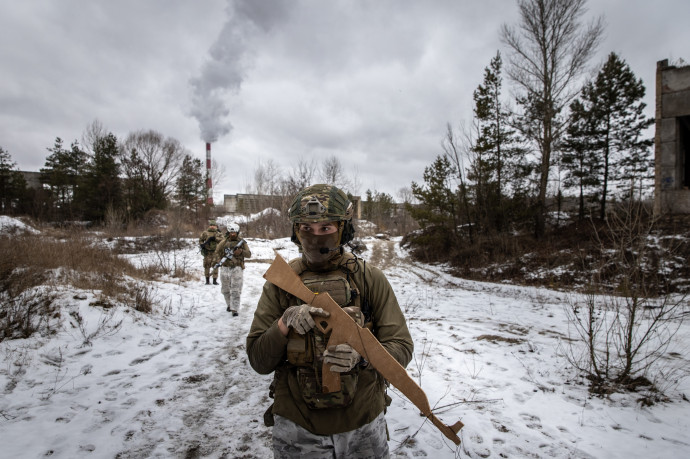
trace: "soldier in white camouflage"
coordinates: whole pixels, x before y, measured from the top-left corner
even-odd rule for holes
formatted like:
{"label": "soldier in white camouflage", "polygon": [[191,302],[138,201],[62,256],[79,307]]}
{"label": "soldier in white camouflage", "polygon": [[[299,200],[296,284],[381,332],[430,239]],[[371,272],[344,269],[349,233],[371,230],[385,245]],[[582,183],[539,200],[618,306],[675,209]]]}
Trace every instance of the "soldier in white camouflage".
{"label": "soldier in white camouflage", "polygon": [[[344,343],[326,348],[328,337],[315,328],[315,319],[328,316],[328,312],[308,305],[266,281],[247,339],[247,352],[251,366],[260,374],[275,374],[268,394],[275,400],[263,416],[265,424],[273,427],[273,448],[275,458],[384,458],[389,456],[384,412],[391,400],[386,393],[387,384],[383,377],[350,346]],[[290,261],[290,265],[308,288],[317,293],[327,292],[360,326],[368,327],[389,353],[405,368],[412,356],[413,344],[405,320],[394,293],[383,272],[342,249],[354,236],[352,203],[343,191],[331,185],[314,185],[298,192],[288,212],[293,226],[292,240],[301,249],[301,257]],[[321,369],[324,362],[331,364],[331,370],[340,373],[341,391],[323,394]]]}
{"label": "soldier in white camouflage", "polygon": [[224,239],[216,246],[215,257],[216,263],[220,263],[221,292],[223,295],[227,306],[226,310],[234,316],[238,316],[240,307],[240,302],[243,283],[243,271],[245,268],[244,260],[251,257],[251,252],[245,240],[239,238],[239,226],[235,223],[228,224]]}

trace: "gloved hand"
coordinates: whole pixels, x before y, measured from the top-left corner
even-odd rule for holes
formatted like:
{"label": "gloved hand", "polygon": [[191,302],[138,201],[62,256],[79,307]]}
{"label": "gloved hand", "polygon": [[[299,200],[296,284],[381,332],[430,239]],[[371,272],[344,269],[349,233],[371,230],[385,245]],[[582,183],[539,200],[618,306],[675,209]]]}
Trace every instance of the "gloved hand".
{"label": "gloved hand", "polygon": [[327,350],[323,354],[325,363],[331,364],[330,370],[336,372],[346,372],[351,370],[359,361],[361,357],[357,351],[355,350],[348,344],[343,343],[335,346],[329,346]]}
{"label": "gloved hand", "polygon": [[305,334],[315,326],[315,322],[312,315],[322,317],[329,317],[330,313],[320,308],[313,307],[303,303],[302,305],[292,306],[285,310],[282,317],[282,321],[288,328],[291,327],[299,334]]}

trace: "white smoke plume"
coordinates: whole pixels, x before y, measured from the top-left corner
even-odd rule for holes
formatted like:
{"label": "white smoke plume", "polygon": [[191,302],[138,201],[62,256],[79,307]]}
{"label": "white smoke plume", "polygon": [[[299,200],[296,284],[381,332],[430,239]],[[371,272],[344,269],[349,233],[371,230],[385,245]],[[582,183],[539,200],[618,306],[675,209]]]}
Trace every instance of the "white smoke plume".
{"label": "white smoke plume", "polygon": [[288,0],[257,1],[253,0],[228,0],[227,8],[228,20],[223,27],[218,38],[209,51],[209,59],[203,66],[199,76],[189,81],[193,91],[191,115],[198,120],[202,141],[212,143],[230,132],[233,127],[229,118],[230,114],[229,103],[230,99],[239,92],[242,83],[251,58],[250,47],[254,36],[258,33],[266,33],[280,20],[284,17],[287,10]]}

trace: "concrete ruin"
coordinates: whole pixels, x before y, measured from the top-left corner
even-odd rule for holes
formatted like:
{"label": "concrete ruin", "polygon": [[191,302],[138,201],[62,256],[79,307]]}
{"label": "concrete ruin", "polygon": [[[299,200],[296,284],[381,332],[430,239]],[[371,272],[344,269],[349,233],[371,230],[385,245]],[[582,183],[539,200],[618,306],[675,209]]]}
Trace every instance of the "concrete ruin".
{"label": "concrete ruin", "polygon": [[[223,210],[228,213],[234,215],[246,215],[258,213],[268,208],[274,208],[278,210],[288,208],[294,197],[250,194],[239,194],[231,195],[225,194],[223,198]],[[361,209],[362,205],[360,196],[353,196],[352,200],[354,207],[354,219],[361,219]]]}
{"label": "concrete ruin", "polygon": [[657,61],[656,80],[655,182],[654,214],[658,215],[665,214],[690,214],[690,66],[679,66],[669,65],[668,60]]}

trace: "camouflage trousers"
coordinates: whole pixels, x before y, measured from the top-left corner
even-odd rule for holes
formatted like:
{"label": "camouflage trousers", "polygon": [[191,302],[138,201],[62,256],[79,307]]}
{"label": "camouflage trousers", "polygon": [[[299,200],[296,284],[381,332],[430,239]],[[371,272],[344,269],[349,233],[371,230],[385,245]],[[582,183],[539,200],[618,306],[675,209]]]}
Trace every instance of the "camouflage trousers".
{"label": "camouflage trousers", "polygon": [[228,267],[222,266],[220,270],[221,292],[225,299],[227,305],[231,311],[239,312],[241,294],[243,283],[243,271],[240,266]]}
{"label": "camouflage trousers", "polygon": [[212,269],[214,263],[214,259],[213,255],[208,255],[204,257],[203,261],[204,273],[205,277],[209,277],[212,275],[214,279],[218,279],[218,268]]}
{"label": "camouflage trousers", "polygon": [[331,435],[316,435],[291,421],[278,415],[274,415],[275,423],[273,430],[273,440],[274,458],[279,459],[301,458],[314,459],[329,458],[336,459],[347,458],[360,459],[369,458],[374,459],[389,458],[389,451],[387,441],[387,429],[383,411],[370,423],[352,431]]}

